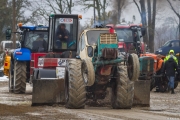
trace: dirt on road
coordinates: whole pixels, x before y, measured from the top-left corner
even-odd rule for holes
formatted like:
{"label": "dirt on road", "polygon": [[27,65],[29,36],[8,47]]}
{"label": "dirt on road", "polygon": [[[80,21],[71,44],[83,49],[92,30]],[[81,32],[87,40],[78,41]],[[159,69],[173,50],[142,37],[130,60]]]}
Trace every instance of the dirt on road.
{"label": "dirt on road", "polygon": [[27,90],[26,94],[17,94],[9,93],[8,88],[8,83],[6,82],[0,82],[0,120],[26,120],[42,120],[40,119],[47,120],[69,119],[84,119],[91,120],[95,119],[100,120],[151,120],[180,120],[180,86],[177,86],[179,87],[175,89],[176,94],[164,93],[157,93],[153,91],[151,93],[150,107],[133,107],[132,109],[124,110],[117,110],[111,109],[111,108],[108,104],[106,105],[101,102],[99,103],[104,105],[99,105],[99,107],[86,106],[85,109],[67,109],[62,105],[59,104],[51,106],[31,106],[31,101],[32,97],[31,93],[32,91],[32,87],[27,84]]}

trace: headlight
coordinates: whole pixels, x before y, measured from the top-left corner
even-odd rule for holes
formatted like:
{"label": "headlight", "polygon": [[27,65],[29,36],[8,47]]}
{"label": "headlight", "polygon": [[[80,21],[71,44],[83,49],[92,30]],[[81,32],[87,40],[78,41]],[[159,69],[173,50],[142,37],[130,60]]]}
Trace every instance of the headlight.
{"label": "headlight", "polygon": [[162,49],[158,49],[158,52],[162,52]]}

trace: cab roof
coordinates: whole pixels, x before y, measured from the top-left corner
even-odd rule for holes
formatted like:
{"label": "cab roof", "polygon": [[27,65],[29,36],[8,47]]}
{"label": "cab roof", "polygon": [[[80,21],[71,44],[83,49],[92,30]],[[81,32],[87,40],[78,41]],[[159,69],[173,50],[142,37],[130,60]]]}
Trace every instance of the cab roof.
{"label": "cab roof", "polygon": [[115,24],[117,25],[111,24],[107,24],[106,27],[119,28],[128,28],[126,29],[133,27],[141,27],[141,23],[140,25],[136,24]]}

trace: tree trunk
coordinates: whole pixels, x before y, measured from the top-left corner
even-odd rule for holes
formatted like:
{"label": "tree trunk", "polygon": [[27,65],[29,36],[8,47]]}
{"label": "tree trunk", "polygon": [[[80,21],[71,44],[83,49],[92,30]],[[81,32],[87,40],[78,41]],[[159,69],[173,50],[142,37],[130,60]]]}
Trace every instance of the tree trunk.
{"label": "tree trunk", "polygon": [[117,23],[120,23],[120,11],[121,13],[120,8],[120,0],[116,0],[118,7],[118,12]]}
{"label": "tree trunk", "polygon": [[99,0],[95,0],[96,2],[96,8],[98,15],[98,22],[100,22],[101,18],[101,14],[100,9],[101,11],[100,6]]}
{"label": "tree trunk", "polygon": [[155,25],[156,11],[156,0],[153,0],[153,12],[152,25],[152,40],[150,41],[152,41],[150,45],[151,47],[151,48],[150,52],[154,52],[154,39],[155,29]]}
{"label": "tree trunk", "polygon": [[[151,48],[152,46],[151,45],[152,44],[152,19],[151,19],[151,14],[153,14],[151,13],[151,0],[147,0],[147,7],[148,7],[148,32],[149,33],[147,37],[148,37],[149,43],[148,44],[150,44],[148,45],[151,51],[152,48]],[[149,45],[150,45],[150,46]]]}
{"label": "tree trunk", "polygon": [[[140,1],[141,9],[141,18],[143,27],[147,27],[146,13],[145,2],[145,0],[140,0],[139,3]],[[149,47],[148,43],[148,39],[147,34],[143,37],[145,44],[147,44]]]}

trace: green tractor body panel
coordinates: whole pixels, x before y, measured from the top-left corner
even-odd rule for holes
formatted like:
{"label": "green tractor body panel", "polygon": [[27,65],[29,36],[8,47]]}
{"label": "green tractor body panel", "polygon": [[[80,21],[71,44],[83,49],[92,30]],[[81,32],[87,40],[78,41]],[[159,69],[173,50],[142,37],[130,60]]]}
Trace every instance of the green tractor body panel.
{"label": "green tractor body panel", "polygon": [[146,79],[144,80],[150,79],[150,75],[152,75],[154,71],[154,59],[152,57],[146,56],[141,57],[139,58],[140,66],[140,79]]}
{"label": "green tractor body panel", "polygon": [[102,44],[101,45],[100,40],[98,40],[98,57],[101,57],[102,55],[102,49],[107,48],[118,48],[118,44]]}
{"label": "green tractor body panel", "polygon": [[[98,38],[96,49],[94,51],[94,58],[93,56],[92,61],[94,66],[94,70],[96,71],[98,66],[113,64],[117,64],[123,61],[124,61],[124,59],[118,58],[116,54],[116,53],[118,50],[118,44],[116,36],[116,34],[105,33],[101,33],[99,39]],[[113,57],[112,55],[111,57],[109,52],[110,50],[114,55],[114,59]],[[111,59],[106,60],[105,56],[110,56],[110,58]],[[98,58],[103,58],[102,60]],[[105,52],[102,51],[106,50],[105,51]]]}

